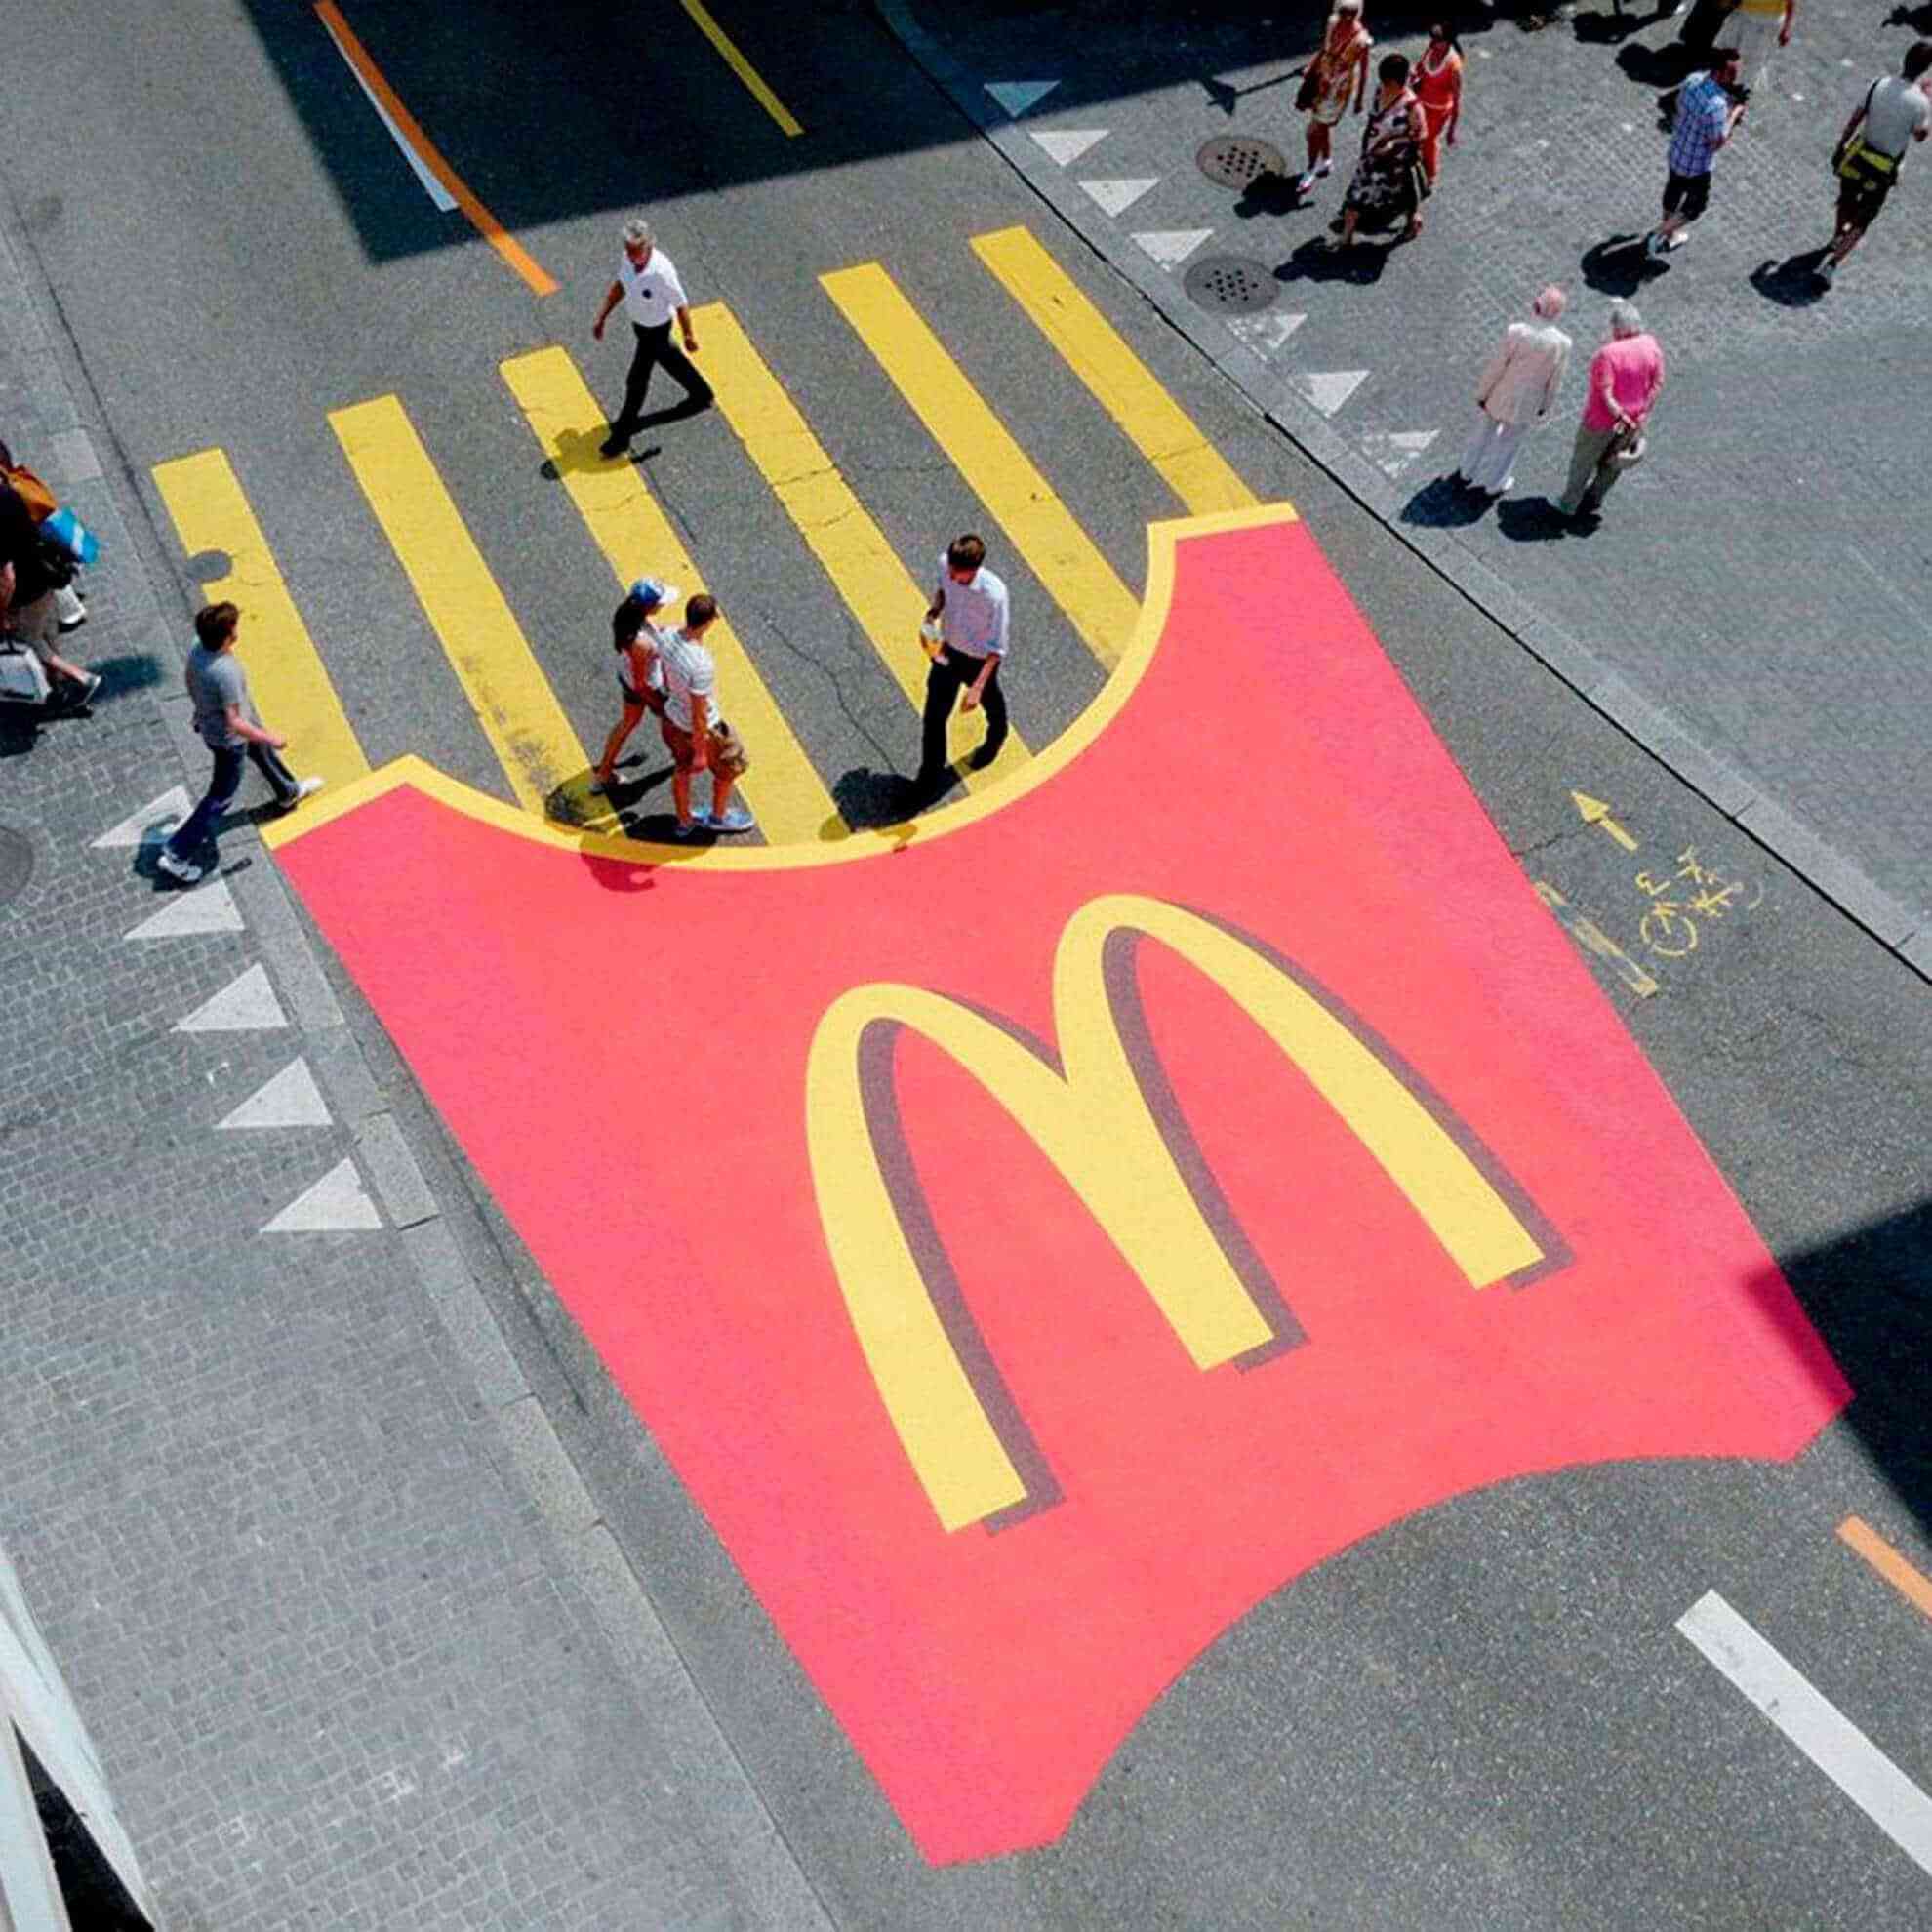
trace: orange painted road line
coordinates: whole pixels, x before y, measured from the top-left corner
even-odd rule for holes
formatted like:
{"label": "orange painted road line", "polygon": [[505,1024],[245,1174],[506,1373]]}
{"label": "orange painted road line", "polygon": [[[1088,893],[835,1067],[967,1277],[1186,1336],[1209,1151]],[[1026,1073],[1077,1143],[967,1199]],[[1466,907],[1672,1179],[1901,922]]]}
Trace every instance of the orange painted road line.
{"label": "orange painted road line", "polygon": [[1932,1618],[1932,1580],[1917,1570],[1897,1550],[1859,1517],[1853,1515],[1841,1521],[1837,1531],[1838,1537],[1928,1618]]}
{"label": "orange painted road line", "polygon": [[555,293],[560,285],[513,238],[453,170],[402,103],[347,23],[334,0],[315,0],[314,9],[348,61],[423,162],[484,238],[539,297]]}

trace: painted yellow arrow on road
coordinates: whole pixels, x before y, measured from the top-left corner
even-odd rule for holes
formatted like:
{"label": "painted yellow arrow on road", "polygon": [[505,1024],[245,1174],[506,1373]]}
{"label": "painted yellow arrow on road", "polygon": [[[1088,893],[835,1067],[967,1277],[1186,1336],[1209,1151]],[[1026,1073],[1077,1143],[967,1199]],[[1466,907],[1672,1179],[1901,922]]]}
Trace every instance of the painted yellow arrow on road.
{"label": "painted yellow arrow on road", "polygon": [[1628,852],[1636,852],[1639,843],[1611,815],[1611,808],[1604,802],[1574,789],[1570,795],[1586,825],[1597,825]]}

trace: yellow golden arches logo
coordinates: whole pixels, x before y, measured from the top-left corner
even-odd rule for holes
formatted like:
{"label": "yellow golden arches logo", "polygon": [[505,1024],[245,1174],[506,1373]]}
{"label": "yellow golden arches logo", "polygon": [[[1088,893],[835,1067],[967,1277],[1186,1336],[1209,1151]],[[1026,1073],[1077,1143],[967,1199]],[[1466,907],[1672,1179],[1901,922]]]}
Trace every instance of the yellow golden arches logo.
{"label": "yellow golden arches logo", "polygon": [[1551,1259],[1526,1203],[1514,1206],[1417,1090],[1319,989],[1258,943],[1193,911],[1145,897],[1113,894],[1087,903],[1065,926],[1053,964],[1053,1001],[1059,1059],[954,998],[884,982],[847,990],[823,1015],[809,1053],[806,1096],[809,1152],[822,1226],[858,1340],[908,1460],[946,1531],[1054,1500],[1050,1479],[991,1365],[930,1222],[899,1128],[892,1068],[893,1034],[910,1027],[973,1074],[1055,1166],[1132,1268],[1200,1370],[1295,1345],[1303,1337],[1228,1210],[1179,1114],[1142,1025],[1132,959],[1138,938],[1157,940],[1203,974],[1277,1046],[1369,1150],[1474,1288],[1524,1275]]}

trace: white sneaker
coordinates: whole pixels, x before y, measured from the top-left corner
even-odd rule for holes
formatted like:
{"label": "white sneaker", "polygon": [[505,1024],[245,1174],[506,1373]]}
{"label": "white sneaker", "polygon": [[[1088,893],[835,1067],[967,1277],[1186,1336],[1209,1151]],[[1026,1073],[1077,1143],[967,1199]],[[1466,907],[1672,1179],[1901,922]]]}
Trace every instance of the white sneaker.
{"label": "white sneaker", "polygon": [[169,876],[182,883],[191,885],[198,882],[204,875],[204,867],[177,856],[164,844],[159,849],[156,856],[157,867]]}
{"label": "white sneaker", "polygon": [[1307,197],[1311,191],[1315,181],[1318,178],[1318,171],[1310,170],[1303,173],[1297,180],[1295,185],[1295,192],[1298,198]]}
{"label": "white sneaker", "polygon": [[294,796],[282,802],[281,809],[285,812],[294,810],[301,802],[320,790],[326,782],[321,776],[309,776],[300,780]]}
{"label": "white sneaker", "polygon": [[1325,158],[1316,164],[1312,172],[1313,178],[1318,180],[1326,177],[1332,172],[1332,159]]}

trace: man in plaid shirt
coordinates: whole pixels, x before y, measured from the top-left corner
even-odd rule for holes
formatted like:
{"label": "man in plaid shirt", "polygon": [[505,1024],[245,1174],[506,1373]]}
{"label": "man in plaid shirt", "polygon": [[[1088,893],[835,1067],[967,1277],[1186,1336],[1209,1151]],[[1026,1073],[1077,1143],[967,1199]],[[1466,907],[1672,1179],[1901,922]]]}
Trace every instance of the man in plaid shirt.
{"label": "man in plaid shirt", "polygon": [[1701,216],[1709,201],[1714,154],[1730,140],[1745,106],[1735,96],[1741,68],[1738,49],[1727,47],[1714,50],[1711,71],[1693,75],[1681,88],[1669,154],[1669,173],[1663,198],[1663,221],[1645,240],[1646,251],[1654,257],[1683,244],[1689,224]]}

